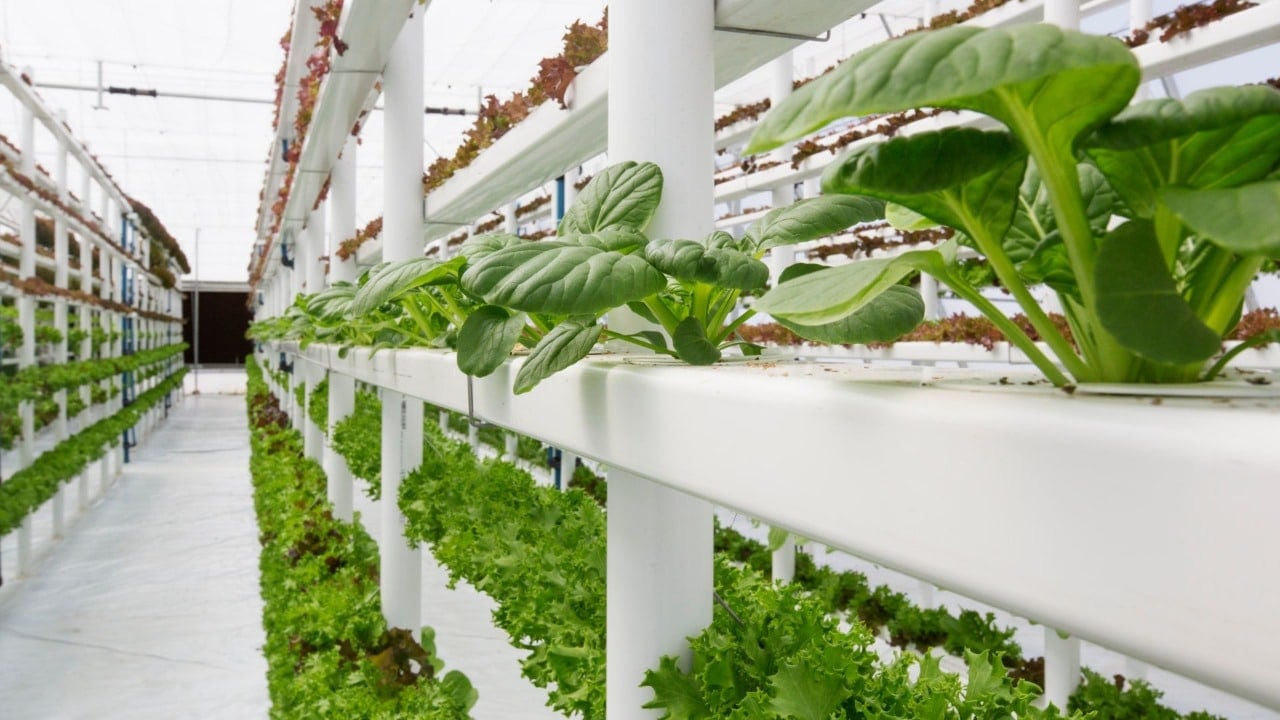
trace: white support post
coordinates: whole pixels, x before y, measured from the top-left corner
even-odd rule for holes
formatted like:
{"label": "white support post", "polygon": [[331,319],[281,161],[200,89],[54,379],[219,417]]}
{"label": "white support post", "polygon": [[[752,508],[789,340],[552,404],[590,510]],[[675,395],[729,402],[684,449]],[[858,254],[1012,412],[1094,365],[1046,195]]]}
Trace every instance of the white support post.
{"label": "white support post", "polygon": [[579,456],[574,453],[567,450],[562,450],[560,470],[561,472],[561,490],[568,490],[573,478]]}
{"label": "white support post", "polygon": [[[564,206],[566,211],[572,206],[578,194],[578,190],[576,184],[581,180],[581,172],[579,166],[575,166],[564,173]],[[556,219],[558,224],[559,218]]]}
{"label": "white support post", "polygon": [[1079,684],[1081,671],[1080,666],[1080,642],[1078,638],[1061,636],[1057,630],[1046,626],[1044,630],[1045,644],[1044,666],[1045,680],[1045,696],[1048,702],[1053,704],[1062,710],[1066,710],[1068,700]]}
{"label": "white support post", "polygon": [[93,465],[89,464],[78,474],[77,485],[77,504],[79,512],[83,513],[88,508],[90,501],[90,470]]}
{"label": "white support post", "polygon": [[444,409],[440,409],[438,413],[438,422],[439,426],[442,431],[449,431],[449,415],[448,411]]}
{"label": "white support post", "polygon": [[[34,205],[30,198],[22,200],[20,212],[20,249],[19,274],[23,279],[36,275],[35,257],[36,243]],[[17,299],[19,322],[23,335],[23,341],[18,354],[18,366],[20,370],[35,364],[35,327],[36,299],[24,294]],[[35,150],[34,117],[30,108],[23,104],[21,111],[21,170],[30,177],[35,177]],[[19,407],[21,438],[19,448],[20,463],[24,468],[34,462],[34,403],[24,401]],[[18,576],[29,575],[31,562],[32,525],[29,513],[21,522],[18,529]]]}
{"label": "white support post", "polygon": [[920,292],[925,305],[924,320],[935,321],[940,318],[940,307],[939,284],[935,277],[926,273],[920,273]]}
{"label": "white support post", "polygon": [[329,282],[333,283],[342,281],[355,282],[358,277],[358,271],[354,257],[343,261],[337,254],[341,243],[356,233],[356,200],[357,182],[356,161],[358,153],[358,145],[354,136],[348,136],[341,155],[337,160],[332,171],[328,205],[329,215],[329,235],[328,254],[330,258],[329,269]]}
{"label": "white support post", "polygon": [[[60,212],[55,218],[54,233],[55,287],[69,289],[69,254],[67,236],[67,223]],[[60,335],[55,351],[55,363],[62,364],[68,363],[68,304],[66,298],[56,298],[54,302],[54,325]],[[65,203],[70,199],[67,186],[68,152],[66,145],[59,141],[56,154],[55,175],[57,196]],[[58,415],[54,425],[55,441],[60,442],[70,437],[67,412],[68,391],[64,389],[55,393]],[[60,484],[53,498],[52,504],[54,537],[60,537],[64,534],[65,512],[65,484]],[[60,118],[65,121],[65,113],[59,113]]]}
{"label": "white support post", "polygon": [[[384,109],[384,194],[383,260],[392,261],[420,256],[424,204],[420,182],[423,170],[423,143],[424,11],[416,7],[393,45],[383,75]],[[397,503],[402,479],[422,463],[423,402],[387,391],[383,399],[381,567],[382,610],[390,626],[407,629],[419,636],[421,629],[421,552],[404,538],[405,518]]]}
{"label": "white support post", "polygon": [[[1129,23],[1131,32],[1143,29],[1152,20],[1153,12],[1153,0],[1129,0]],[[1132,101],[1136,102],[1148,99],[1149,95],[1147,82],[1141,82]]]}
{"label": "white support post", "polygon": [[794,581],[796,564],[796,544],[794,535],[788,534],[782,544],[771,553],[771,576],[773,581],[788,583]]}
{"label": "white support post", "polygon": [[[771,82],[770,99],[772,107],[778,107],[792,93],[794,77],[793,54],[789,51],[771,62]],[[781,246],[770,251],[770,264],[771,284],[776,286],[782,272],[794,263],[795,251],[792,246]],[[774,209],[788,206],[795,201],[795,194],[793,185],[784,185],[773,189],[771,193],[771,204]],[[769,153],[771,159],[780,162],[790,162],[793,152],[793,145],[787,144]]]}
{"label": "white support post", "polygon": [[468,424],[467,439],[472,448],[478,448],[479,444],[478,430],[477,426],[469,422]]}
{"label": "white support post", "polygon": [[422,401],[412,401],[399,393],[384,390],[382,411],[381,482],[381,543],[380,584],[383,612],[389,626],[411,630],[417,638],[421,633],[421,551],[408,543],[403,535],[407,520],[397,504],[402,480],[422,463]]}
{"label": "white support post", "polygon": [[514,201],[504,205],[502,209],[504,221],[504,232],[514,235],[518,231],[517,206]]}
{"label": "white support post", "polygon": [[1047,0],[1044,4],[1044,22],[1068,29],[1078,29],[1080,24],[1080,0]]}
{"label": "white support post", "polygon": [[[713,231],[714,83],[712,38],[714,22],[714,3],[696,3],[685,0],[617,0],[610,5],[609,149],[610,161],[655,161],[664,173],[664,198],[650,229],[655,237],[702,237]],[[691,656],[686,638],[698,634],[712,619],[713,563],[713,520],[711,504],[625,472],[609,469],[610,508],[607,521],[607,720],[659,717],[660,711],[640,709],[653,693],[640,685],[646,671],[657,666],[662,655],[676,655],[688,670]],[[652,38],[667,38],[663,53],[652,53]]]}
{"label": "white support post", "polygon": [[513,462],[518,458],[518,437],[516,433],[510,432],[504,433],[504,455],[507,460]]}
{"label": "white support post", "polygon": [[355,388],[354,377],[337,373],[330,373],[328,393],[328,431],[324,449],[323,467],[327,478],[328,496],[334,507],[334,516],[343,521],[351,521],[353,516],[353,478],[344,458],[333,449],[334,427],[354,411]]}

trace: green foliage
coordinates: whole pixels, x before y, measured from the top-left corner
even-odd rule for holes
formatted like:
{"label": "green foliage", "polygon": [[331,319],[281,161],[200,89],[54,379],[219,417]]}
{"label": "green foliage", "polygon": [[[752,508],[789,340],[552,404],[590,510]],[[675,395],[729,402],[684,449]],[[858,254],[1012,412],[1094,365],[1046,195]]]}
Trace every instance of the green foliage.
{"label": "green foliage", "polygon": [[1008,680],[1000,663],[992,663],[986,654],[967,654],[968,678],[964,684],[958,676],[942,672],[935,658],[905,653],[883,663],[872,648],[872,635],[858,623],[845,630],[797,584],[774,585],[752,570],[737,569],[721,559],[717,562],[716,587],[733,614],[717,606],[712,624],[691,641],[694,659],[689,673],[678,668],[673,658],[664,658],[658,669],[648,672],[643,685],[654,689],[654,698],[646,707],[662,709],[664,718],[687,720],[731,718],[826,720],[834,717],[985,718],[1006,717],[1037,718],[1045,715],[1031,704],[1040,692],[1033,684]]}
{"label": "green foliage", "polygon": [[251,465],[262,548],[260,561],[269,692],[272,700],[271,718],[371,718],[416,717],[446,720],[468,717],[477,695],[467,678],[456,670],[442,675],[443,663],[435,654],[432,629],[424,627],[421,645],[404,629],[387,628],[378,601],[378,551],[376,542],[357,524],[336,521],[325,497],[326,480],[320,467],[302,456],[300,435],[289,429],[287,419],[267,391],[257,366],[250,362],[249,413],[253,429]]}
{"label": "green foliage", "polygon": [[307,400],[307,414],[311,421],[319,428],[324,435],[328,436],[328,394],[329,382],[327,377],[316,384]]}
{"label": "green foliage", "polygon": [[380,498],[381,484],[381,405],[376,392],[356,391],[353,412],[334,426],[331,442],[335,451],[344,458],[352,475],[366,481],[370,498],[376,500]]}
{"label": "green foliage", "polygon": [[118,442],[121,434],[138,422],[143,414],[179,386],[187,370],[183,369],[167,378],[157,386],[139,395],[133,403],[111,416],[97,422],[38,456],[32,464],[15,473],[0,486],[0,537],[14,530],[29,513],[37,509],[56,493],[61,484],[75,477],[91,462],[104,455],[108,447]]}
{"label": "green foliage", "polygon": [[[1042,25],[988,29],[957,27],[916,34],[860,52],[833,72],[798,91],[766,117],[749,144],[749,153],[773,148],[844,117],[927,107],[977,111],[1001,122],[1007,130],[991,132],[954,128],[902,137],[854,149],[829,169],[823,182],[826,192],[880,198],[930,221],[950,226],[987,261],[996,280],[1012,294],[1065,373],[975,288],[972,274],[949,257],[921,257],[909,268],[879,259],[828,269],[783,283],[758,304],[803,337],[830,342],[828,335],[805,330],[806,326],[829,325],[857,311],[876,313],[869,301],[894,286],[888,271],[927,271],[975,305],[1058,386],[1079,382],[1183,382],[1211,378],[1218,368],[1205,365],[1238,321],[1244,293],[1266,260],[1280,254],[1275,228],[1280,160],[1280,94],[1266,86],[1209,89],[1181,99],[1157,99],[1127,107],[1140,79],[1136,58],[1117,40]],[[1044,282],[1058,293],[1072,330],[1073,345],[1051,322],[1027,287]],[[1113,216],[1130,221],[1108,233]]]}
{"label": "green foliage", "polygon": [[453,580],[464,579],[497,601],[493,622],[508,633],[514,645],[527,653],[521,664],[524,675],[538,686],[550,688],[551,705],[561,711],[593,718],[604,717],[605,521],[601,509],[586,495],[536,485],[528,474],[503,461],[480,462],[466,444],[445,439],[434,422],[426,422],[428,439],[437,452],[425,453],[423,466],[405,479],[399,503],[407,519],[406,537],[430,544],[437,560],[447,567]]}
{"label": "green foliage", "polygon": [[1158,702],[1163,694],[1142,680],[1129,681],[1127,689],[1125,679],[1117,674],[1112,682],[1089,669],[1083,669],[1083,681],[1069,699],[1068,706],[1069,710],[1091,712],[1100,720],[1178,720],[1183,717],[1189,720],[1223,720],[1206,712],[1193,712],[1184,716]]}

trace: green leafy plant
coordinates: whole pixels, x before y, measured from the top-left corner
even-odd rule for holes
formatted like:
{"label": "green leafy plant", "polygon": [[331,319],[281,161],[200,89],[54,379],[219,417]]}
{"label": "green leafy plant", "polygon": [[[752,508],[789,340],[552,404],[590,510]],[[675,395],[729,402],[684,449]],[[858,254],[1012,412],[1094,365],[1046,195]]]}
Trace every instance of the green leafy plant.
{"label": "green leafy plant", "polygon": [[736,569],[722,560],[716,563],[717,587],[730,611],[717,606],[712,624],[692,640],[693,660],[690,671],[680,670],[674,657],[664,657],[658,668],[647,673],[643,685],[653,688],[654,698],[646,707],[661,709],[670,720],[693,720],[734,717],[770,719],[827,720],[832,717],[987,718],[1003,717],[1040,718],[1046,714],[1032,705],[1040,690],[1032,684],[1008,679],[1001,663],[985,654],[967,653],[968,680],[942,671],[936,658],[905,653],[883,663],[872,647],[872,635],[858,623],[844,629],[796,585],[773,585],[752,571]]}
{"label": "green leafy plant", "polygon": [[443,663],[435,652],[432,628],[423,628],[421,644],[406,629],[388,628],[378,602],[378,547],[359,525],[335,520],[325,497],[325,477],[320,467],[302,456],[301,439],[266,388],[260,370],[250,361],[248,402],[252,433],[251,467],[262,548],[261,563],[266,655],[272,718],[369,718],[418,717],[448,720],[466,718],[478,695],[466,677],[457,671],[443,672]]}
{"label": "green leafy plant", "polygon": [[0,486],[0,536],[7,534],[17,527],[24,517],[41,506],[56,493],[61,484],[73,478],[91,462],[105,454],[107,448],[118,442],[121,434],[138,422],[146,411],[153,407],[179,386],[186,371],[185,368],[167,378],[155,387],[139,395],[133,403],[109,417],[97,422],[39,455],[32,464],[17,472]]}
{"label": "green leafy plant", "polygon": [[[1141,79],[1137,60],[1121,42],[1042,24],[993,29],[958,27],[914,34],[861,52],[832,73],[802,88],[768,115],[749,144],[748,153],[776,147],[842,117],[929,107],[980,112],[1005,124],[1000,132],[951,127],[855,148],[830,167],[822,179],[825,192],[883,199],[890,222],[909,230],[939,224],[959,230],[959,239],[924,250],[817,271],[781,284],[756,305],[807,338],[824,340],[815,328],[856,314],[913,272],[929,272],[975,305],[1058,386],[1078,382],[1183,382],[1214,377],[1224,363],[1205,367],[1239,319],[1243,295],[1266,258],[1280,255],[1280,93],[1266,86],[1219,88],[1194,93],[1183,100],[1161,99],[1127,107]],[[990,264],[999,283],[1010,291],[1054,357],[1045,354],[956,272],[955,243],[973,246]],[[1027,288],[1043,282],[1057,292],[1072,330],[1074,345],[1056,330]]]}
{"label": "green leafy plant", "polygon": [[[754,314],[749,310],[730,320],[743,293],[764,289],[769,269],[759,260],[767,250],[825,235],[882,214],[883,203],[868,198],[828,197],[807,200],[771,212],[750,228],[741,240],[719,231],[700,239],[650,239],[643,233],[661,203],[662,171],[652,163],[627,162],[612,166],[593,177],[563,218],[554,239],[528,243],[509,235],[486,235],[471,239],[462,247],[469,261],[461,277],[462,289],[488,303],[470,316],[460,332],[459,361],[465,371],[484,376],[504,360],[518,341],[533,349],[515,379],[515,393],[527,392],[545,378],[581,360],[601,339],[622,341],[696,365],[715,363],[726,349],[737,346],[750,355],[759,349],[735,336],[736,329]],[[859,313],[822,327],[823,333],[844,343],[891,339],[914,326],[922,318],[923,304],[916,292],[900,286],[872,302],[876,311]],[[600,323],[609,312],[627,308],[662,330],[623,331]]]}

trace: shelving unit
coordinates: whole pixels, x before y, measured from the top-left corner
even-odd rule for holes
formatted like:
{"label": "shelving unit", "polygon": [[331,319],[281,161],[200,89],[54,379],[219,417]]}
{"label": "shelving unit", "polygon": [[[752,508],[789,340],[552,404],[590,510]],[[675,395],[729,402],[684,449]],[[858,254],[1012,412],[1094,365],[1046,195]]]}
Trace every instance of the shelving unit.
{"label": "shelving unit", "polygon": [[[13,422],[14,448],[0,456],[3,480],[26,483],[13,492],[0,491],[5,522],[18,525],[11,536],[16,538],[17,575],[30,574],[32,562],[32,515],[47,506],[52,510],[54,537],[65,532],[68,476],[51,485],[34,475],[46,453],[84,453],[95,458],[76,473],[79,510],[87,509],[93,479],[103,491],[128,460],[129,448],[143,440],[166,414],[174,392],[157,397],[154,391],[181,368],[181,358],[157,350],[181,343],[181,302],[176,288],[166,287],[153,271],[151,242],[164,242],[145,231],[132,201],[30,85],[29,75],[0,61],[0,84],[22,107],[22,136],[17,146],[0,142],[0,191],[7,204],[18,208],[14,224],[17,246],[4,241],[0,258],[17,262],[0,264],[0,300],[16,307],[21,344],[1,351],[17,372],[3,376],[5,381],[26,379],[46,383],[50,371],[73,360],[87,381],[72,385],[60,380],[51,399],[6,394],[3,414]],[[136,420],[102,448],[65,449],[60,445],[103,423],[136,411]],[[57,165],[52,175],[35,164],[35,129],[38,121],[57,145]],[[49,343],[49,351],[37,357],[37,317],[47,310],[55,342]],[[52,257],[38,253],[36,214],[48,219],[52,230]],[[77,163],[83,181],[78,198],[67,187],[69,159]],[[56,414],[37,424],[36,401],[56,404]],[[178,257],[168,256],[162,267],[170,280],[182,270]],[[72,267],[69,249],[71,241],[79,246],[79,263]],[[142,409],[130,407],[144,397],[156,401]],[[145,359],[164,354],[146,363],[126,360],[142,352]],[[50,470],[39,470],[42,479]]]}
{"label": "shelving unit", "polygon": [[[711,619],[711,503],[1033,620],[1046,628],[1047,697],[1062,706],[1079,673],[1079,639],[1088,640],[1279,711],[1279,619],[1270,600],[1280,589],[1280,534],[1268,511],[1280,502],[1273,427],[1280,416],[1280,396],[1270,387],[1232,386],[1230,400],[1106,395],[1088,386],[1067,394],[1036,381],[1017,350],[910,344],[886,350],[824,348],[699,369],[636,356],[601,355],[562,371],[526,396],[510,393],[523,359],[508,360],[490,377],[469,382],[449,350],[336,348],[284,342],[262,346],[259,358],[268,367],[287,357],[307,397],[327,377],[330,426],[351,412],[356,381],[383,390],[383,493],[393,498],[404,473],[422,461],[411,432],[426,402],[532,437],[609,467],[609,718],[649,717],[639,679],[665,655],[688,656],[686,639]],[[713,229],[742,229],[767,209],[714,220],[713,208],[767,193],[787,204],[796,186],[818,177],[834,158],[827,153],[712,185],[712,152],[742,146],[755,123],[741,122],[715,135],[695,129],[709,124],[710,93],[795,47],[801,40],[775,35],[814,36],[871,7],[869,3],[725,1],[709,15],[675,0],[615,2],[610,15],[610,51],[576,76],[568,110],[547,102],[421,202],[404,188],[417,178],[388,150],[386,227],[346,262],[332,255],[337,243],[355,234],[352,131],[384,91],[388,147],[421,149],[420,100],[411,86],[423,19],[411,4],[347,0],[338,33],[353,49],[334,61],[314,111],[279,229],[272,233],[266,200],[259,216],[260,318],[283,314],[297,295],[356,278],[360,269],[433,251],[448,257],[447,238],[498,213],[508,233],[517,228],[515,202],[552,190],[552,205],[520,220],[532,223],[555,218],[556,193],[572,186],[580,166],[607,151],[610,161],[651,159],[663,166],[671,205],[654,220],[654,236],[700,237]],[[1135,51],[1148,81],[1277,41],[1280,1],[1270,0],[1168,43],[1153,41]],[[387,621],[417,627],[415,557],[404,545],[402,516],[393,502],[382,504],[382,597]],[[307,456],[324,463],[337,517],[351,517],[351,476],[289,391],[280,402],[305,434]],[[970,21],[995,26],[1109,9],[1120,2],[1011,2]],[[660,22],[689,43],[663,57],[644,56],[642,46]],[[913,123],[903,133],[978,123],[971,114],[950,114]],[[1239,362],[1263,370],[1280,367],[1276,348],[1252,351]],[[265,185],[268,201],[280,187],[279,131]],[[279,246],[292,243],[302,266],[282,266]],[[862,367],[873,359],[922,364],[918,367]],[[296,107],[284,103],[278,127],[291,128]],[[963,369],[970,364],[1001,364],[999,372]],[[958,363],[960,372],[942,372],[936,363]],[[315,34],[299,22],[294,40]],[[328,215],[318,199],[328,186]],[[738,31],[768,29],[773,38]],[[327,279],[318,260],[330,255]],[[743,453],[744,438],[761,449]]]}

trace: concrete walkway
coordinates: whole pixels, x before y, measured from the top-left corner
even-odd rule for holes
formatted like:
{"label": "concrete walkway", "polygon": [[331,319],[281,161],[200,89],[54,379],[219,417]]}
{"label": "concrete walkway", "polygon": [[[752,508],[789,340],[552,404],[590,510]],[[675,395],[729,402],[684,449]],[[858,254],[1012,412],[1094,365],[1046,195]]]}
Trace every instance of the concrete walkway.
{"label": "concrete walkway", "polygon": [[7,720],[93,718],[165,719],[188,718],[265,719],[268,705],[258,580],[258,544],[248,465],[249,452],[243,396],[190,395],[134,454],[123,475],[84,516],[69,520],[67,533],[24,580],[7,577],[0,594],[0,713]]}

